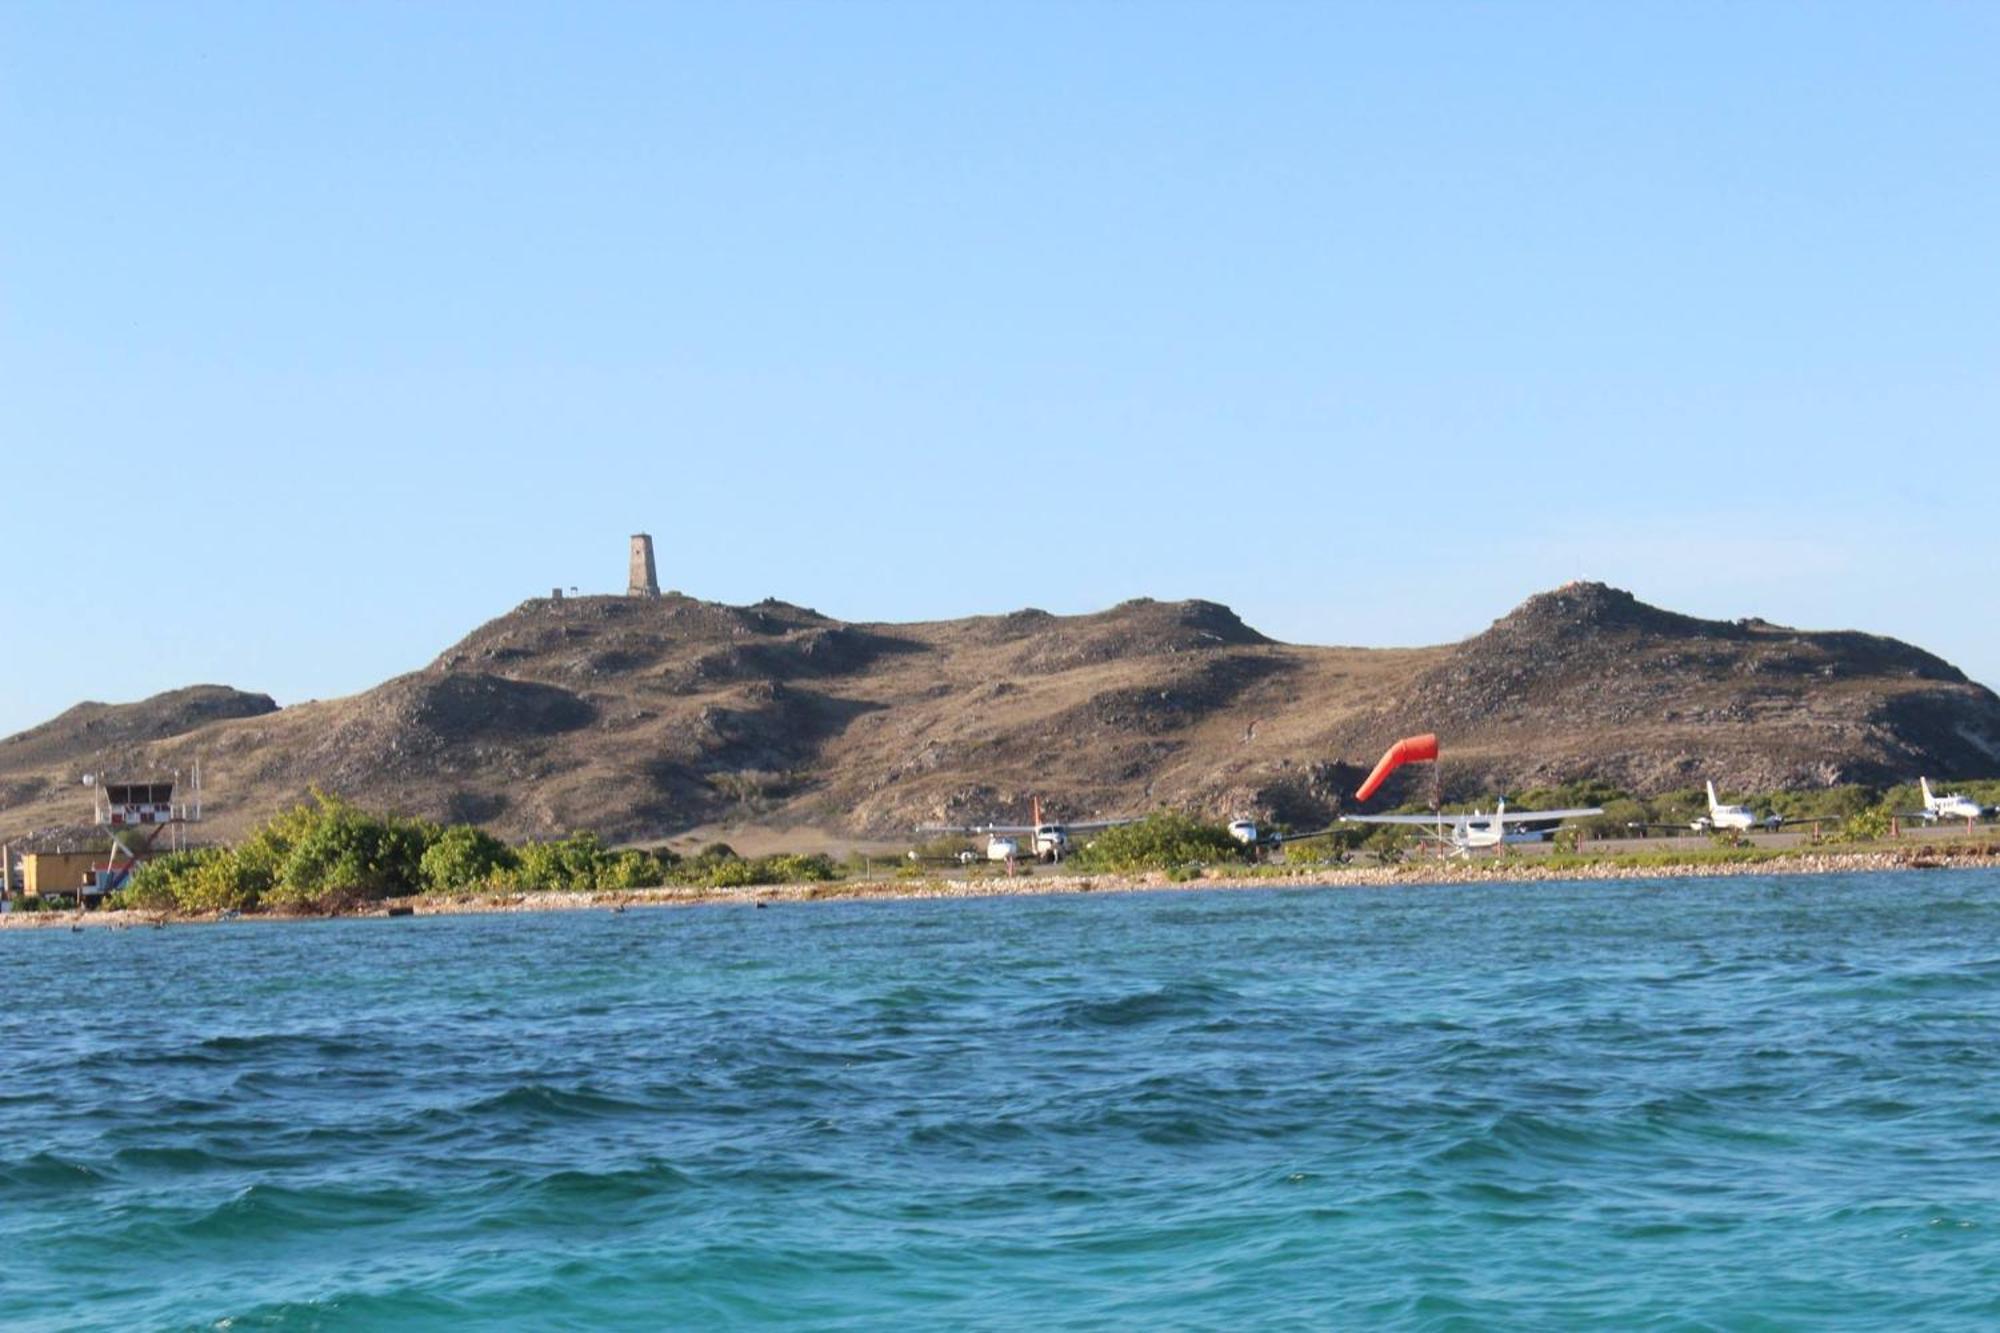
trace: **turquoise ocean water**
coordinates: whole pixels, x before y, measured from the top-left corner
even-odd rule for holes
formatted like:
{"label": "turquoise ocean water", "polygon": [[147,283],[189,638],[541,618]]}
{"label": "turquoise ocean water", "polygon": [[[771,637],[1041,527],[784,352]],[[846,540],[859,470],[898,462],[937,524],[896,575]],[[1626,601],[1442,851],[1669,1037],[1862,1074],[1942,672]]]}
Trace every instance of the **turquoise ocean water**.
{"label": "turquoise ocean water", "polygon": [[1963,1327],[2000,1324],[2000,874],[1943,871],[1854,877],[810,904],[632,912],[0,934],[0,1324],[10,1328],[703,1327],[787,1322],[818,1327]]}

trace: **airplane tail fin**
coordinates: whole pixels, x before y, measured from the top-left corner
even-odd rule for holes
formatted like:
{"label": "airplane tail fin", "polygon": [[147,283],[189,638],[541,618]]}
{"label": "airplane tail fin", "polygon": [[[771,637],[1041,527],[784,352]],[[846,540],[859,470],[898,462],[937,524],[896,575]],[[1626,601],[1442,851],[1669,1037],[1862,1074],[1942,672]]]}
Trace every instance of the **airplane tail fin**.
{"label": "airplane tail fin", "polygon": [[1928,784],[1927,776],[1920,776],[1920,786],[1926,806],[1934,805],[1935,799],[1934,795]]}
{"label": "airplane tail fin", "polygon": [[1031,824],[1037,828],[1043,823],[1041,805],[1039,796],[1031,796]]}
{"label": "airplane tail fin", "polygon": [[1717,810],[1719,803],[1715,787],[1712,780],[1706,783],[1708,806],[1711,813]]}

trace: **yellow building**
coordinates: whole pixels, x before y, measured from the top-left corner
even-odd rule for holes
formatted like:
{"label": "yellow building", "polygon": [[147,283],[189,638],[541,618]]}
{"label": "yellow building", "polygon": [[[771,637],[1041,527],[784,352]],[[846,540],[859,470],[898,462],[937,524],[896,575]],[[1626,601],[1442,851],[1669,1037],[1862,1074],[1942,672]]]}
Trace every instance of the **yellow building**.
{"label": "yellow building", "polygon": [[21,856],[23,897],[96,895],[98,874],[95,868],[106,863],[108,852],[101,850],[85,852],[27,853]]}

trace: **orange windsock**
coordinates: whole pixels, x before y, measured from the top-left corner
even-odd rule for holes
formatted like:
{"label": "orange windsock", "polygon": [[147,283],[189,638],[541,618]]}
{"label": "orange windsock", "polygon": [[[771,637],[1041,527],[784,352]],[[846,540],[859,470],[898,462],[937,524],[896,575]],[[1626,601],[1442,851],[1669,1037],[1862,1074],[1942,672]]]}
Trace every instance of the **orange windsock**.
{"label": "orange windsock", "polygon": [[1356,801],[1367,801],[1393,771],[1405,763],[1423,761],[1436,761],[1439,753],[1438,740],[1434,733],[1400,739],[1389,748],[1356,793]]}

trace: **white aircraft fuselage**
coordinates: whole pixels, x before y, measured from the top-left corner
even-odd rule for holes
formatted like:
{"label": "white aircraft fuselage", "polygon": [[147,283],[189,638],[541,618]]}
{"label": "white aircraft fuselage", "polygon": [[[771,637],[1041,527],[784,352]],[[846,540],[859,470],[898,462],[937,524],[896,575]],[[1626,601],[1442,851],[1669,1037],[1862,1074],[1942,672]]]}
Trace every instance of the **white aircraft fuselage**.
{"label": "white aircraft fuselage", "polygon": [[1760,822],[1748,806],[1719,803],[1713,781],[1707,784],[1708,812],[1706,817],[1694,822],[1697,829],[1703,828],[1736,831],[1748,831],[1758,826]]}
{"label": "white aircraft fuselage", "polygon": [[1504,845],[1536,844],[1548,840],[1550,830],[1509,828],[1495,816],[1485,816],[1477,811],[1462,825],[1447,825],[1447,835],[1455,848],[1462,850],[1488,849]]}
{"label": "white aircraft fuselage", "polygon": [[1926,821],[1936,822],[1942,819],[1960,819],[1975,821],[1983,817],[1985,813],[1984,807],[1970,798],[1958,793],[1952,793],[1939,797],[1932,792],[1926,778],[1919,778],[1925,806],[1923,817]]}
{"label": "white aircraft fuselage", "polygon": [[1032,835],[1035,854],[1041,858],[1054,861],[1062,859],[1068,852],[1070,843],[1066,826],[1054,823],[1041,823],[1036,826]]}

